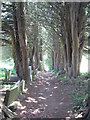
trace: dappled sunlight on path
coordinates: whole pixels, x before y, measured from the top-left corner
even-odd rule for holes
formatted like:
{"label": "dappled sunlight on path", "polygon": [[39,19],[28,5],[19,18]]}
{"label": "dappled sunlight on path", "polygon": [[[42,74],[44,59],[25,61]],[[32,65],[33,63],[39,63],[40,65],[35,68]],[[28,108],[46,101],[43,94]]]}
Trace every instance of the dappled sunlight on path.
{"label": "dappled sunlight on path", "polygon": [[[64,85],[64,84],[59,82],[50,72],[45,72],[47,73],[39,73],[36,80],[31,83],[27,85],[28,89],[27,93],[26,94],[23,98],[24,99],[20,99],[20,102],[24,107],[19,108],[16,112],[21,117],[38,118],[63,118],[72,116],[72,103],[71,94],[73,89],[73,85]],[[22,108],[24,109],[21,109]]]}

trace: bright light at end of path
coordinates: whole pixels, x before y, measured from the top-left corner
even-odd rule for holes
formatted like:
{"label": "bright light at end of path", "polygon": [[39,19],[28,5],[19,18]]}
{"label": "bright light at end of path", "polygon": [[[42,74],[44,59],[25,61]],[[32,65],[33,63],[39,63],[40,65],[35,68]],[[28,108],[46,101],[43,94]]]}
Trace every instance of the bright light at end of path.
{"label": "bright light at end of path", "polygon": [[84,56],[83,54],[80,67],[80,72],[83,73],[88,72],[88,61],[87,56]]}
{"label": "bright light at end of path", "polygon": [[47,64],[46,63],[47,58],[48,58],[47,54],[46,53],[43,57],[44,63],[44,67],[45,71],[49,71],[49,68]]}
{"label": "bright light at end of path", "polygon": [[43,57],[44,61],[47,59],[47,55],[46,53]]}
{"label": "bright light at end of path", "polygon": [[45,63],[44,66],[45,71],[49,71],[49,69],[47,65]]}

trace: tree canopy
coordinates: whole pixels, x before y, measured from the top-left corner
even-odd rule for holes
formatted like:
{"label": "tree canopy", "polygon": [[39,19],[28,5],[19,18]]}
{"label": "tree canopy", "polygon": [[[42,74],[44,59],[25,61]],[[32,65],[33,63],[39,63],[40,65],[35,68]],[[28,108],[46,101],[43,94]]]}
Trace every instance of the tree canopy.
{"label": "tree canopy", "polygon": [[51,56],[49,60],[50,64],[50,69],[55,69],[53,70],[60,71],[65,70],[66,74],[66,78],[72,78],[70,77],[76,78],[80,73],[80,65],[83,52],[83,51],[87,51],[89,47],[88,47],[89,29],[89,3],[77,2],[78,3],[68,2],[38,2],[34,3],[30,2],[18,2],[14,3],[8,2],[3,2],[2,5],[2,29],[3,33],[2,37],[2,41],[9,43],[7,44],[12,44],[13,48],[13,55],[15,63],[15,67],[18,74],[20,78],[28,79],[25,77],[28,72],[26,72],[27,70],[28,65],[31,65],[33,70],[37,69],[39,70],[43,69],[41,68],[43,61],[43,54],[48,54],[48,56]]}

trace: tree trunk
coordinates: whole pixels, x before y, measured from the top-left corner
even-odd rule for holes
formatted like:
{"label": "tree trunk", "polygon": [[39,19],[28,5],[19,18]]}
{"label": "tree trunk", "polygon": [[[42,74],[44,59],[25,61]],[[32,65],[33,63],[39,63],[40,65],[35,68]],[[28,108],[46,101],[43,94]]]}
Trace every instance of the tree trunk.
{"label": "tree trunk", "polygon": [[39,68],[40,72],[42,70],[42,66],[41,68],[42,62],[42,47],[43,43],[42,45],[42,39],[40,39],[40,48],[39,46],[40,50],[40,60],[39,64],[40,63]]}
{"label": "tree trunk", "polygon": [[60,69],[60,53],[58,53],[57,56],[57,71],[61,70]]}
{"label": "tree trunk", "polygon": [[52,71],[54,68],[54,51],[52,49]]}
{"label": "tree trunk", "polygon": [[14,31],[12,30],[13,33],[11,34],[12,38],[12,42],[13,44],[12,43],[13,47],[14,55],[13,53],[14,56],[14,60],[15,64],[16,72],[20,79],[21,78],[22,80],[22,69],[21,65],[22,67],[21,62],[21,54],[19,42],[18,39],[19,41],[18,30],[17,20],[16,13],[16,7],[14,2],[13,4],[13,8],[14,14],[13,12],[14,19],[14,23],[15,33],[15,37],[14,35]]}
{"label": "tree trunk", "polygon": [[[71,24],[72,38],[72,62],[73,68],[72,66],[73,70],[73,77],[76,78],[78,74],[78,59],[79,45],[79,40],[77,30],[77,14],[78,8],[78,4],[74,3],[72,3],[71,6]],[[77,11],[76,9],[77,7]],[[73,11],[72,12],[72,10],[73,10]]]}
{"label": "tree trunk", "polygon": [[[70,78],[72,77],[76,78],[80,73],[80,65],[82,54],[82,52],[84,44],[84,39],[83,35],[84,37],[85,21],[86,21],[85,18],[85,10],[83,9],[84,3],[77,3],[73,2],[75,3],[65,3],[64,7],[62,7],[61,18],[61,27],[62,37],[61,41],[63,46],[64,56],[65,67],[66,73],[66,78]],[[64,11],[66,12],[63,12]]]}
{"label": "tree trunk", "polygon": [[62,50],[61,57],[61,63],[60,61],[61,65],[61,71],[63,71],[65,67],[64,58],[64,52]]}
{"label": "tree trunk", "polygon": [[[15,3],[17,4],[13,3],[14,15],[14,23],[15,29],[16,39],[15,44],[16,42],[16,48],[14,49],[16,49],[15,53],[16,51],[16,56],[14,57],[17,57],[16,64],[16,69],[18,70],[16,70],[19,77],[22,79],[26,80],[27,83],[28,79],[28,63],[27,54],[26,39],[25,26],[24,11],[23,12],[24,8],[24,3],[20,2],[21,3]],[[17,5],[17,10],[15,6],[15,5]]]}
{"label": "tree trunk", "polygon": [[54,50],[54,71],[56,67],[56,55]]}
{"label": "tree trunk", "polygon": [[29,65],[32,66],[32,71],[33,69],[33,63],[34,51],[35,51],[34,48],[35,50],[34,45],[32,50],[31,48],[29,51],[29,55],[30,61]]}
{"label": "tree trunk", "polygon": [[40,39],[40,61],[42,61],[42,48],[43,42],[42,44],[42,39]]}
{"label": "tree trunk", "polygon": [[39,54],[38,41],[37,35],[38,33],[38,26],[36,24],[36,29],[37,27],[36,32],[36,38],[35,51],[35,69],[38,69],[39,65]]}
{"label": "tree trunk", "polygon": [[61,48],[59,41],[59,40],[58,38],[57,45],[57,71],[61,70],[60,69],[60,61],[61,53],[61,49],[60,46]]}

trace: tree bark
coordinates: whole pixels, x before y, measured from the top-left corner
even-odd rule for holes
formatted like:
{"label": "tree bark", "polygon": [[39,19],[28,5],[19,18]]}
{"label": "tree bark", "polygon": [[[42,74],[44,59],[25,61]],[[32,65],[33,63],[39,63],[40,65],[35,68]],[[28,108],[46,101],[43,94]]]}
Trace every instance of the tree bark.
{"label": "tree bark", "polygon": [[[66,74],[66,78],[72,78],[70,77],[76,78],[80,73],[80,64],[82,56],[82,52],[84,44],[84,37],[85,23],[86,19],[85,21],[85,13],[83,8],[84,4],[83,3],[79,3],[73,2],[75,3],[65,3],[65,5],[66,6],[62,7],[61,20],[62,25],[61,23],[62,30],[61,28],[62,35],[62,39],[61,40],[63,47],[64,54],[64,58]],[[65,14],[62,12],[65,11]],[[84,21],[84,23],[82,22]],[[83,23],[83,26],[82,24]]]}
{"label": "tree bark", "polygon": [[[14,23],[15,28],[16,40],[16,46],[17,48],[16,52],[17,50],[16,54],[17,58],[16,62],[17,66],[16,68],[18,72],[18,76],[22,79],[24,79],[27,83],[28,79],[28,66],[27,51],[26,40],[25,25],[24,10],[24,3],[22,2],[20,2],[12,5],[15,5],[13,6],[14,10],[14,19],[15,25]],[[15,6],[16,4],[17,8]]]}
{"label": "tree bark", "polygon": [[52,71],[54,68],[54,51],[52,49]]}
{"label": "tree bark", "polygon": [[77,29],[77,20],[78,14],[77,16],[79,5],[79,3],[75,3],[71,4],[71,25],[72,39],[72,63],[73,73],[73,77],[76,78],[78,74],[78,59],[79,45],[79,41]]}
{"label": "tree bark", "polygon": [[39,45],[40,50],[40,54],[39,59],[40,59],[39,64],[39,69],[41,72],[42,68],[42,48],[43,42],[42,44],[42,39],[40,39],[40,47]]}

